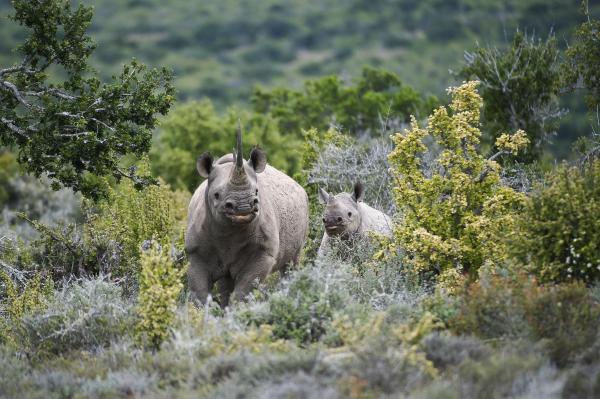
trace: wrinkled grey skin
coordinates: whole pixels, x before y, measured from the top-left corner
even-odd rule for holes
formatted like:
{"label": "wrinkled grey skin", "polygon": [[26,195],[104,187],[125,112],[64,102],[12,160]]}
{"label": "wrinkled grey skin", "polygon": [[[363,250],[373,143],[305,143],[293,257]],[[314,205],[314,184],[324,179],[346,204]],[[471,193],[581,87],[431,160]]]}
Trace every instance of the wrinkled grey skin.
{"label": "wrinkled grey skin", "polygon": [[323,217],[323,221],[325,230],[318,253],[318,258],[324,255],[330,250],[330,237],[335,236],[345,240],[357,235],[365,235],[369,232],[374,232],[389,236],[391,236],[392,222],[390,217],[382,212],[377,210],[362,202],[364,195],[364,188],[360,182],[356,182],[351,193],[340,193],[334,196],[319,187],[319,202],[326,205]]}
{"label": "wrinkled grey skin", "polygon": [[187,230],[185,240],[185,247],[190,263],[188,274],[189,284],[194,299],[204,303],[214,284],[218,284],[220,303],[225,308],[231,297],[238,301],[248,294],[257,280],[262,281],[269,273],[280,270],[284,271],[289,263],[297,264],[301,250],[305,242],[308,228],[308,203],[307,194],[301,186],[285,174],[266,164],[266,155],[262,150],[254,148],[247,161],[242,159],[241,132],[238,132],[238,153],[224,155],[215,162],[207,152],[197,159],[197,168],[200,175],[208,178],[196,190],[189,204]]}

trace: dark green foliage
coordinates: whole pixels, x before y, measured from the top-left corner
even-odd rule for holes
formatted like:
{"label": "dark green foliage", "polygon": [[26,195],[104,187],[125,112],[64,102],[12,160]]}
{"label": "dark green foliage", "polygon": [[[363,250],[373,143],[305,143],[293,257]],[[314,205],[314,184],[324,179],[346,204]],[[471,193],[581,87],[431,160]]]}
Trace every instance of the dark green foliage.
{"label": "dark green foliage", "polygon": [[593,345],[600,327],[600,304],[594,301],[588,289],[580,284],[566,284],[555,286],[539,286],[536,282],[523,276],[510,278],[493,276],[470,286],[462,296],[459,312],[449,323],[452,330],[459,333],[470,333],[485,339],[521,340],[528,339],[534,342],[539,342],[541,347],[546,350],[551,360],[559,367],[568,366]]}
{"label": "dark green foliage", "polygon": [[480,92],[484,102],[482,113],[482,120],[484,133],[484,142],[489,148],[502,133],[523,129],[531,141],[525,154],[520,156],[519,160],[528,161],[540,157],[542,144],[557,131],[558,121],[563,113],[558,106],[558,98],[561,88],[561,77],[559,59],[559,51],[556,45],[556,40],[552,35],[543,41],[517,31],[509,49],[501,50],[495,47],[478,47],[472,52],[465,52],[466,66],[460,71],[460,76],[465,79],[476,79],[482,82]]}
{"label": "dark green foliage", "polygon": [[600,207],[600,161],[595,161],[579,168],[562,165],[547,176],[545,184],[539,184],[532,194],[520,221],[521,232],[511,244],[511,248],[519,261],[529,265],[529,269],[545,282],[557,282],[575,280],[590,282],[600,280]]}
{"label": "dark green foliage", "polygon": [[272,90],[256,89],[252,97],[252,104],[255,111],[261,113],[268,113],[276,119],[280,131],[299,136],[302,130],[313,128],[324,131],[334,125],[343,132],[356,136],[367,134],[374,135],[387,132],[390,127],[396,127],[401,123],[409,121],[409,115],[426,116],[436,103],[435,97],[424,98],[413,89],[404,85],[397,74],[382,69],[364,68],[360,79],[353,85],[346,85],[338,76],[330,76],[305,82],[303,91],[298,91],[280,87]]}
{"label": "dark green foliage", "polygon": [[231,152],[234,147],[238,117],[242,120],[246,157],[253,145],[258,145],[266,151],[269,164],[291,175],[298,170],[300,138],[278,131],[276,122],[268,115],[231,109],[224,114],[218,114],[209,100],[199,102],[191,102],[177,108],[161,122],[156,141],[156,145],[151,153],[152,167],[155,174],[159,175],[175,188],[193,191],[197,188],[201,180],[195,167],[196,157],[209,150],[215,158]]}
{"label": "dark green foliage", "polygon": [[533,282],[523,275],[514,280],[497,276],[493,276],[480,282],[473,283],[468,287],[460,298],[458,312],[448,322],[450,329],[460,334],[472,334],[484,339],[493,339],[497,338],[516,339],[527,336],[530,332],[529,326],[526,319],[526,312],[524,308],[524,302],[528,293],[536,288]]}
{"label": "dark green foliage", "polygon": [[490,357],[492,353],[492,349],[477,338],[469,336],[455,336],[443,333],[432,333],[423,339],[420,346],[425,353],[428,360],[432,361],[436,369],[443,370],[459,365],[467,360],[476,361],[481,361]]}
{"label": "dark green foliage", "polygon": [[559,366],[563,367],[571,363],[591,346],[598,337],[600,329],[600,304],[593,302],[586,287],[580,284],[571,284],[553,287],[542,291],[525,304],[529,323],[535,340],[540,340],[546,347],[552,360]]}
{"label": "dark green foliage", "polygon": [[335,292],[326,290],[323,281],[319,281],[307,272],[300,272],[285,291],[272,295],[268,301],[268,309],[263,313],[253,314],[249,313],[245,315],[249,323],[258,325],[265,324],[271,325],[273,329],[273,336],[277,338],[294,340],[301,344],[307,344],[317,341],[323,336],[336,308],[341,305],[341,296]]}
{"label": "dark green foliage", "polygon": [[586,101],[590,111],[595,114],[600,104],[600,70],[598,66],[600,62],[600,20],[593,18],[590,12],[588,0],[582,0],[582,6],[586,21],[579,25],[575,31],[574,38],[568,49],[566,51],[567,61],[564,66],[565,80],[568,85],[575,86],[581,78],[584,87],[587,90]]}
{"label": "dark green foliage", "polygon": [[[104,187],[93,177],[110,175],[118,179],[125,177],[133,179],[139,188],[153,181],[147,176],[138,176],[135,169],[123,170],[119,162],[125,155],[132,154],[138,157],[148,152],[151,141],[151,131],[156,125],[156,114],[166,114],[174,98],[174,91],[170,84],[171,74],[167,71],[146,71],[146,67],[134,60],[117,75],[110,84],[103,84],[92,72],[87,61],[95,47],[91,39],[86,33],[92,18],[92,9],[81,5],[72,10],[70,0],[45,0],[38,2],[15,0],[13,4],[15,12],[13,19],[28,29],[29,35],[19,49],[23,60],[9,68],[0,69],[0,144],[15,146],[19,149],[18,160],[27,171],[38,176],[45,173],[54,181],[54,188],[65,185],[92,197],[102,196]],[[48,79],[50,67],[60,71],[61,80]]]}
{"label": "dark green foliage", "polygon": [[6,203],[8,202],[12,195],[11,188],[9,184],[12,178],[16,176],[18,171],[18,165],[16,161],[16,157],[10,152],[0,149],[0,208],[3,208]]}

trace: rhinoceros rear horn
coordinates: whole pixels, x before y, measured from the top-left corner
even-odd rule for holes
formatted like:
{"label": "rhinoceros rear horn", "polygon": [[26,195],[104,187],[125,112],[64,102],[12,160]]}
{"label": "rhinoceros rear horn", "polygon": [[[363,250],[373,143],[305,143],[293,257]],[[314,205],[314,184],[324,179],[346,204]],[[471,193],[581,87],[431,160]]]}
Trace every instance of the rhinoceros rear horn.
{"label": "rhinoceros rear horn", "polygon": [[210,153],[206,152],[201,155],[201,156],[197,158],[196,165],[197,170],[200,176],[207,178],[212,170],[213,168],[213,159]]}
{"label": "rhinoceros rear horn", "polygon": [[319,203],[324,204],[326,204],[329,200],[329,195],[325,190],[320,187],[319,188],[319,195],[318,197]]}

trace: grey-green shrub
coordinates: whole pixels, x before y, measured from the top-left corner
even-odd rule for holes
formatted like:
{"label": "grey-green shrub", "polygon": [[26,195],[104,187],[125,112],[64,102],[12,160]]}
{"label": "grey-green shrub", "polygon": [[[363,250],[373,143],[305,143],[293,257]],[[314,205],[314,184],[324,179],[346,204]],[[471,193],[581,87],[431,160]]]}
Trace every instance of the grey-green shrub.
{"label": "grey-green shrub", "polygon": [[132,304],[122,298],[122,290],[117,284],[106,281],[102,276],[91,280],[83,280],[63,286],[62,290],[56,292],[45,310],[22,317],[21,345],[30,353],[47,353],[60,354],[75,350],[94,350],[108,345],[112,340],[129,336],[133,330],[133,319]]}

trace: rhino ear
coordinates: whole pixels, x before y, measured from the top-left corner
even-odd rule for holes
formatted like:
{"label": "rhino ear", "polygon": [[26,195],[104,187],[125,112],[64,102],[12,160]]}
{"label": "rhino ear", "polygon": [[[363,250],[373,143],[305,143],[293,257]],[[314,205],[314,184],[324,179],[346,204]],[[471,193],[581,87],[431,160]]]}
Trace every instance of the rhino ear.
{"label": "rhino ear", "polygon": [[212,170],[213,168],[213,159],[210,153],[206,152],[201,155],[201,156],[197,158],[196,165],[197,170],[200,176],[207,178]]}
{"label": "rhino ear", "polygon": [[364,197],[364,187],[361,182],[356,182],[353,188],[353,192],[352,196],[355,201],[358,202],[362,201]]}
{"label": "rhino ear", "polygon": [[329,200],[329,194],[324,190],[320,187],[319,188],[319,203],[324,204],[326,204]]}
{"label": "rhino ear", "polygon": [[251,151],[250,158],[250,162],[253,168],[256,173],[260,173],[264,171],[265,167],[266,167],[267,161],[266,153],[257,147],[256,147]]}

